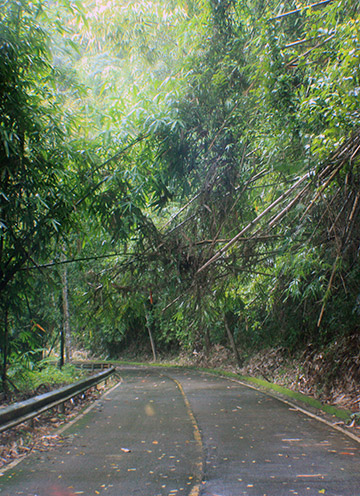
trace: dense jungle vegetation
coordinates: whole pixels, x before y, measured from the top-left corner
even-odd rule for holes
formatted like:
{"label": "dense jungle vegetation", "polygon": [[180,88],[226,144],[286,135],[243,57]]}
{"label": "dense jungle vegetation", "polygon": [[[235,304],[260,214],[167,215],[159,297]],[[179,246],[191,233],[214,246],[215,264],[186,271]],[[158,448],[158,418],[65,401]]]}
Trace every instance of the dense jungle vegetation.
{"label": "dense jungle vegetation", "polygon": [[360,35],[359,4],[351,0],[322,0],[311,5],[304,0],[24,0],[0,0],[0,330],[2,390],[13,390],[25,371],[35,367],[56,350],[63,362],[69,360],[73,349],[87,349],[98,356],[117,357],[129,349],[152,352],[154,358],[165,353],[209,351],[214,344],[232,348],[239,365],[259,349],[279,348],[292,355],[309,348],[326,351],[341,341],[352,357],[359,355],[360,275],[359,253],[360,245]]}

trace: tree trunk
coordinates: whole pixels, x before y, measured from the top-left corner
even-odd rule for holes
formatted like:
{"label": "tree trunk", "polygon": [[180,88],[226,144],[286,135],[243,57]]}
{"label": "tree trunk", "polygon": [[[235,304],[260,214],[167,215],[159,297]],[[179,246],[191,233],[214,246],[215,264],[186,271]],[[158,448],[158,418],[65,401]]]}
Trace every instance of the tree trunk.
{"label": "tree trunk", "polygon": [[204,339],[205,349],[205,355],[208,357],[210,353],[211,349],[211,343],[210,334],[208,328],[206,328],[205,333]]}
{"label": "tree trunk", "polygon": [[[156,362],[157,358],[156,349],[151,328],[151,323],[147,312],[146,315],[146,326],[148,331],[151,347],[153,355],[153,361]],[[145,310],[146,312],[146,307]]]}
{"label": "tree trunk", "polygon": [[68,363],[71,359],[71,337],[70,316],[69,309],[68,288],[68,284],[67,269],[65,266],[62,273],[62,306],[63,320],[62,325],[63,323],[62,332],[62,344],[65,345],[65,362]]}
{"label": "tree trunk", "polygon": [[8,343],[9,341],[8,336],[9,332],[8,319],[8,310],[6,307],[5,311],[4,322],[4,328],[3,351],[3,356],[1,376],[3,390],[5,395],[5,399],[8,395],[8,382],[7,378],[8,354]]}
{"label": "tree trunk", "polygon": [[224,314],[224,323],[228,338],[234,353],[239,369],[242,365],[242,361],[234,339],[234,337],[228,323],[226,316]]}
{"label": "tree trunk", "polygon": [[60,369],[64,366],[65,362],[65,344],[64,335],[63,324],[60,331],[60,352],[59,367]]}
{"label": "tree trunk", "polygon": [[151,345],[153,356],[153,361],[156,362],[157,358],[155,345],[151,330],[150,326],[146,326],[148,327],[148,331]]}

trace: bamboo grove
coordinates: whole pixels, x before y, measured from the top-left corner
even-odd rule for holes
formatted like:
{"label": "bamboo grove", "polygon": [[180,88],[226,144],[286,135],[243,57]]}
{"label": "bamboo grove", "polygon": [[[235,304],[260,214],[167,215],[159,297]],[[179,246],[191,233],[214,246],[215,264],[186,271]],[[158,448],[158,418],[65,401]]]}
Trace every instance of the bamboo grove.
{"label": "bamboo grove", "polygon": [[63,343],[69,360],[75,347],[114,357],[129,349],[152,352],[154,358],[163,353],[209,349],[217,343],[231,348],[239,365],[258,349],[281,347],[290,354],[311,346],[322,350],[336,341],[358,339],[360,303],[359,230],[360,191],[359,62],[360,31],[359,7],[351,0],[325,0],[314,3],[272,0],[196,0],[84,2],[34,2],[4,1],[0,17],[1,78],[0,83],[1,230],[0,259],[2,387],[9,388],[23,368],[33,366]]}

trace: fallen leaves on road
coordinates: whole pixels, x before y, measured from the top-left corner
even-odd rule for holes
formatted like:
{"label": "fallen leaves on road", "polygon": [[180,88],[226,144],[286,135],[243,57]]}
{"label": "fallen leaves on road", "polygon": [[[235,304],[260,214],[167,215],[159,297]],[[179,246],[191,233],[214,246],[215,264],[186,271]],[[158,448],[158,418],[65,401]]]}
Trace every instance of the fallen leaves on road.
{"label": "fallen leaves on road", "polygon": [[0,434],[0,444],[1,448],[0,455],[0,468],[1,468],[12,462],[22,458],[32,451],[46,451],[57,445],[62,440],[59,435],[52,434],[59,426],[72,420],[84,407],[97,399],[100,393],[94,388],[78,398],[72,402],[67,403],[70,407],[66,409],[66,413],[57,415],[51,410],[32,420],[33,426],[30,426],[28,421]]}
{"label": "fallen leaves on road", "polygon": [[71,492],[70,490],[61,488],[56,486],[53,486],[49,488],[49,496],[73,496],[78,493]]}
{"label": "fallen leaves on road", "polygon": [[298,478],[319,478],[323,479],[326,475],[327,474],[302,474],[295,476]]}

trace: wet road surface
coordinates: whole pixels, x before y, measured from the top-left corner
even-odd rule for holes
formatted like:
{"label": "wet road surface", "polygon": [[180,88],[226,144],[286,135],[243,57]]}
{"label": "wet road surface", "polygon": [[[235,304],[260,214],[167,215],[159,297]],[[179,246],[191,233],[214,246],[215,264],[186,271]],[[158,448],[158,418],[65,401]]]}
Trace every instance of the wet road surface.
{"label": "wet road surface", "polygon": [[328,496],[360,496],[360,444],[344,435],[265,394],[224,378],[182,369],[120,368],[122,382],[96,403],[94,408],[63,433],[62,442],[49,452],[34,453],[0,477],[0,496],[72,496],[76,495],[133,496],[279,496],[288,495],[312,496],[324,494]]}

